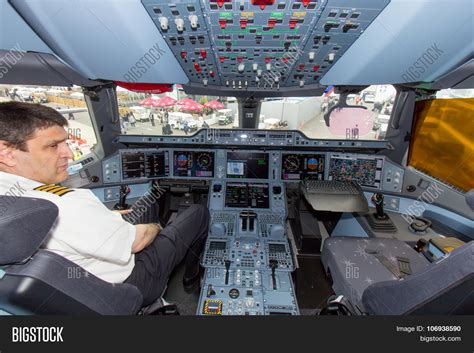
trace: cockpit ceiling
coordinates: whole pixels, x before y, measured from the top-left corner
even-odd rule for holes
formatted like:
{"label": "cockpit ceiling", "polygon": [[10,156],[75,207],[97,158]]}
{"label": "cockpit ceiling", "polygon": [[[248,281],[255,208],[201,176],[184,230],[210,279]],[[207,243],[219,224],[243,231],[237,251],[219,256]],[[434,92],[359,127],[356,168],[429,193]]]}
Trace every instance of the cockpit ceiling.
{"label": "cockpit ceiling", "polygon": [[[20,46],[22,50],[51,53],[87,79],[117,81],[183,84],[186,90],[191,93],[239,96],[303,96],[320,94],[328,85],[365,86],[372,84],[392,84],[416,82],[432,82],[468,61],[472,54],[472,0],[443,1],[435,0],[298,0],[106,0],[97,1],[81,0],[72,1],[42,0],[0,0],[0,10],[9,16],[2,16],[0,31],[9,35],[0,36],[0,49],[8,50]],[[434,53],[436,57],[424,58]]]}

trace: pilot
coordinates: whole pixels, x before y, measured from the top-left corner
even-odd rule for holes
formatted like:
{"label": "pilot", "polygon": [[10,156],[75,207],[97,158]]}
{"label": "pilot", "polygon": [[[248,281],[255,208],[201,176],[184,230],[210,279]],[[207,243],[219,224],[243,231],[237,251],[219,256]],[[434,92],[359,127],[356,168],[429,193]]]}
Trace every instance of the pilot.
{"label": "pilot", "polygon": [[143,306],[151,304],[162,295],[170,274],[175,266],[184,259],[185,269],[183,284],[186,291],[191,292],[198,287],[200,276],[199,258],[203,248],[208,231],[209,211],[201,205],[192,205],[171,222],[164,229],[159,223],[133,225],[122,219],[121,215],[110,210],[88,189],[71,189],[57,185],[67,179],[68,160],[72,159],[73,155],[66,142],[68,135],[64,128],[68,121],[54,109],[37,104],[14,102],[0,103],[0,195],[30,197],[46,199],[57,205],[59,212],[58,218],[52,229],[44,247],[74,262],[89,272],[105,281],[113,283],[127,282],[138,287],[144,298]]}

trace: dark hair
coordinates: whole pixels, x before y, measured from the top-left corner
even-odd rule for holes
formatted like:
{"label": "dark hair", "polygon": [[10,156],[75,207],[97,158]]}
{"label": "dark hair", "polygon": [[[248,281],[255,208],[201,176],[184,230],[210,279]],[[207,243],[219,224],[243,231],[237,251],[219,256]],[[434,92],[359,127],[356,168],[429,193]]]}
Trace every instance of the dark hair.
{"label": "dark hair", "polygon": [[26,142],[33,137],[36,131],[55,126],[67,126],[68,122],[59,112],[52,108],[43,105],[37,104],[18,102],[6,102],[0,104],[0,140],[4,141],[10,146],[23,151],[27,151]]}

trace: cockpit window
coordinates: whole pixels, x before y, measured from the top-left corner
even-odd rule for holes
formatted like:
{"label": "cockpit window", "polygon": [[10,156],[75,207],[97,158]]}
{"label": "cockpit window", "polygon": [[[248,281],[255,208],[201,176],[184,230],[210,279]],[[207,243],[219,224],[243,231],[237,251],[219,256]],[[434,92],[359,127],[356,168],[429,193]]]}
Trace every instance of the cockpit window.
{"label": "cockpit window", "polygon": [[68,87],[34,86],[4,85],[0,85],[0,102],[14,101],[36,103],[51,107],[59,111],[68,121],[67,131],[69,136],[68,143],[73,153],[74,161],[78,160],[91,153],[97,143],[96,135],[93,128],[91,119],[80,87]]}
{"label": "cockpit window", "polygon": [[[309,137],[319,139],[384,140],[396,93],[394,87],[390,85],[369,86],[358,94],[349,95],[346,103],[357,108],[335,108],[341,96],[334,93],[334,88],[329,87],[324,95],[316,97],[268,98],[262,100],[258,125],[258,129],[283,130],[299,130]],[[233,97],[220,97],[200,95],[188,95],[176,84],[173,91],[162,95],[154,95],[132,92],[122,88],[117,88],[122,134],[155,135],[189,135],[202,128],[213,128],[226,129],[239,128],[238,101]]]}
{"label": "cockpit window", "polygon": [[473,118],[474,110],[474,90],[445,90],[437,92],[436,99],[421,100],[416,103],[409,157],[409,165],[462,191],[468,191],[474,188],[474,139],[474,122]]}

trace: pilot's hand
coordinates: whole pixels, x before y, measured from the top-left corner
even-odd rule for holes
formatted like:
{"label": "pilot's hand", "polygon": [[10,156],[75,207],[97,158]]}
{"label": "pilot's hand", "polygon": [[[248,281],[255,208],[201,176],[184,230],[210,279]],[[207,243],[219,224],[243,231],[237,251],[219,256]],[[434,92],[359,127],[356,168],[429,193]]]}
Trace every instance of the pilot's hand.
{"label": "pilot's hand", "polygon": [[161,225],[154,223],[149,224],[139,224],[135,225],[136,232],[135,239],[132,245],[132,253],[136,253],[142,251],[146,247],[153,242],[156,237],[161,231]]}
{"label": "pilot's hand", "polygon": [[124,215],[132,213],[133,211],[132,209],[128,209],[126,210],[115,210],[111,211],[113,212],[120,215]]}

